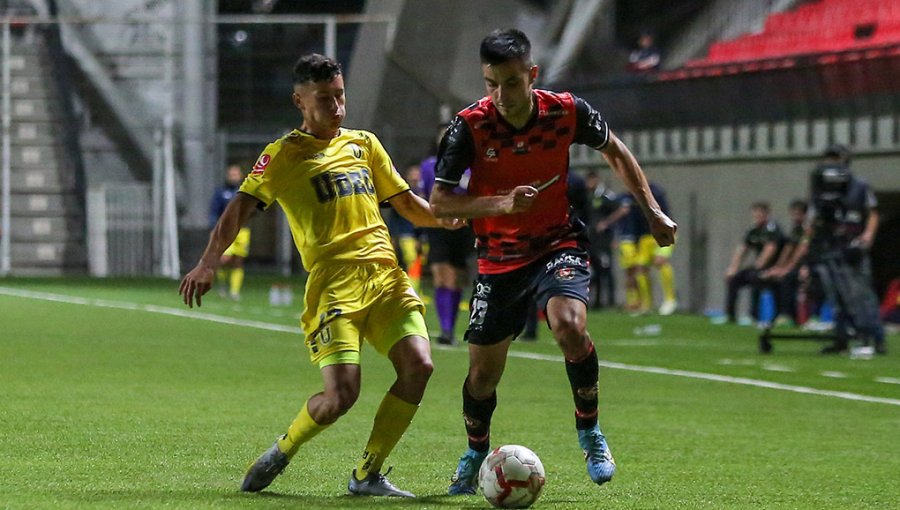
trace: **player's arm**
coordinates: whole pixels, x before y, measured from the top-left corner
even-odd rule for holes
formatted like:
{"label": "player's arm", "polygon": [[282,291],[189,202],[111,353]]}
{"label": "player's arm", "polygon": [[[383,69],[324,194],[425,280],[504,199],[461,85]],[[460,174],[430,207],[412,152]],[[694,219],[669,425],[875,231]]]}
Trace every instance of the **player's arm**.
{"label": "player's arm", "polygon": [[178,290],[187,306],[192,307],[195,299],[197,306],[201,306],[201,296],[211,289],[220,259],[225,250],[233,243],[240,229],[252,215],[260,203],[258,199],[248,194],[239,192],[229,203],[217,222],[210,235],[208,244],[198,263],[183,279]]}
{"label": "player's arm", "polygon": [[650,190],[646,177],[636,159],[624,143],[619,140],[614,134],[610,132],[608,141],[601,151],[604,158],[615,173],[623,182],[632,194],[636,203],[641,209],[649,224],[652,235],[660,246],[667,246],[674,243],[677,226],[663,211]]}
{"label": "player's arm", "polygon": [[726,271],[725,276],[726,279],[731,279],[737,272],[740,266],[745,254],[747,249],[746,244],[740,244],[735,250],[730,263]]}
{"label": "player's arm", "polygon": [[387,200],[391,206],[403,217],[411,222],[417,227],[441,227],[451,229],[457,229],[463,226],[464,222],[454,218],[437,218],[434,214],[428,202],[411,191],[407,190]]}
{"label": "player's arm", "polygon": [[598,222],[596,226],[596,232],[603,232],[612,226],[630,212],[631,205],[627,203],[622,203],[606,218]]}
{"label": "player's arm", "polygon": [[754,269],[760,270],[767,266],[772,259],[777,249],[777,241],[772,241],[765,243],[762,250],[761,250],[754,263]]}
{"label": "player's arm", "polygon": [[660,246],[667,246],[674,243],[677,226],[664,212],[650,190],[646,177],[636,159],[624,143],[614,135],[601,115],[592,106],[582,99],[573,96],[576,116],[576,126],[574,142],[599,150],[613,171],[626,186],[647,219],[652,235]]}
{"label": "player's arm", "polygon": [[519,186],[513,189],[510,193],[503,195],[477,197],[466,195],[458,195],[453,192],[454,186],[437,182],[433,190],[431,198],[431,205],[435,215],[439,218],[464,218],[468,219],[519,213],[524,212],[531,208],[539,192],[533,186]]}
{"label": "player's arm", "polygon": [[440,218],[477,218],[517,213],[527,211],[533,203],[538,193],[536,189],[530,186],[518,186],[505,195],[487,196],[473,196],[456,194],[453,190],[459,183],[465,170],[471,167],[474,160],[475,144],[467,123],[458,115],[448,127],[440,142],[435,169],[435,181],[430,200],[434,215]]}
{"label": "player's arm", "polygon": [[880,219],[878,210],[873,208],[869,210],[869,212],[865,228],[862,234],[854,240],[855,244],[865,249],[870,249],[873,243],[879,224]]}

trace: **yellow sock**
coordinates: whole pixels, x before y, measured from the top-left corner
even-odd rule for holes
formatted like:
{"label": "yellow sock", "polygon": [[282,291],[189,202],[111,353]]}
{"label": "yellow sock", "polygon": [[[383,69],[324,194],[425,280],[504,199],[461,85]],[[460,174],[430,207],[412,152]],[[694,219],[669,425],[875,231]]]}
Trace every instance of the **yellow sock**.
{"label": "yellow sock", "polygon": [[388,392],[385,396],[376,414],[372,431],[364,452],[356,467],[356,478],[362,480],[371,472],[380,472],[384,462],[410,424],[419,406],[406,402]]}
{"label": "yellow sock", "polygon": [[675,301],[674,276],[673,268],[670,263],[664,263],[659,269],[660,282],[665,300],[668,301]]}
{"label": "yellow sock", "polygon": [[649,279],[645,273],[640,273],[636,275],[640,305],[642,309],[649,309],[651,305],[651,293]]}
{"label": "yellow sock", "polygon": [[629,308],[634,308],[638,307],[639,303],[639,299],[638,292],[636,288],[626,288],[626,306]]}
{"label": "yellow sock", "polygon": [[331,424],[323,425],[316,423],[309,413],[307,403],[305,403],[302,409],[292,423],[289,428],[286,436],[278,441],[278,448],[290,458],[294,456],[302,444],[310,440],[319,433],[327,428]]}
{"label": "yellow sock", "polygon": [[230,284],[229,287],[230,294],[233,296],[239,295],[241,290],[244,277],[244,268],[235,268],[232,269],[229,281]]}
{"label": "yellow sock", "polygon": [[225,269],[221,269],[221,268],[216,271],[216,273],[217,281],[221,284],[225,282],[226,278],[228,278],[228,271]]}

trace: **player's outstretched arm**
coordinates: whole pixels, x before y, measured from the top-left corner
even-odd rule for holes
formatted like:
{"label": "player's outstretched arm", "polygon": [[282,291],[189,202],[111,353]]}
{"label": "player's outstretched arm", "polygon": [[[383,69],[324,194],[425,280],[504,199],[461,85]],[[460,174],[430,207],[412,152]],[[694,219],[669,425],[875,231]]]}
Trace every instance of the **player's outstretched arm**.
{"label": "player's outstretched arm", "polygon": [[411,222],[417,227],[440,227],[454,230],[463,227],[465,222],[456,218],[437,218],[434,214],[428,202],[409,190],[394,196],[388,200],[391,206],[403,217]]}
{"label": "player's outstretched arm", "polygon": [[211,289],[215,275],[215,271],[224,252],[234,241],[241,227],[251,216],[259,203],[259,200],[245,193],[237,193],[228,205],[211,232],[208,244],[199,262],[182,280],[179,288],[179,292],[183,299],[185,304],[192,308],[195,300],[198,307],[202,305],[201,296]]}
{"label": "player's outstretched arm", "polygon": [[453,188],[448,185],[436,183],[432,191],[431,200],[431,207],[436,217],[441,218],[464,218],[468,219],[519,213],[527,211],[531,208],[539,193],[537,189],[531,186],[518,186],[506,195],[486,196],[459,195],[453,192]]}
{"label": "player's outstretched arm", "polygon": [[674,244],[677,225],[663,212],[652,193],[646,178],[636,159],[624,143],[610,131],[608,142],[601,151],[607,162],[616,174],[624,183],[634,197],[648,221],[652,235],[660,246],[666,246]]}

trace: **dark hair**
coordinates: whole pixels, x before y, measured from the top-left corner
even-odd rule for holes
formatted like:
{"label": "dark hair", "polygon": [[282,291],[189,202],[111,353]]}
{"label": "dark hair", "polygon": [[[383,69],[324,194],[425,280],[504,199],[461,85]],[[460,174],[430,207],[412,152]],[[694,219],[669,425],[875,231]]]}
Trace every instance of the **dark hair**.
{"label": "dark hair", "polygon": [[806,201],[800,199],[796,199],[791,201],[789,206],[789,210],[798,209],[802,210],[802,212],[806,213],[808,209],[808,205]]}
{"label": "dark hair", "polygon": [[313,53],[303,56],[296,62],[293,73],[293,82],[295,85],[310,82],[315,82],[330,81],[342,73],[341,65],[335,60],[320,54]]}
{"label": "dark hair", "polygon": [[849,148],[842,144],[833,144],[826,148],[823,154],[824,158],[831,158],[838,159],[845,163],[849,163],[851,155],[851,152]]}
{"label": "dark hair", "polygon": [[531,57],[531,44],[527,36],[522,32],[516,29],[509,29],[503,30],[497,29],[492,32],[482,40],[480,51],[481,63],[491,65],[501,64],[509,61],[518,59],[530,66],[532,62]]}
{"label": "dark hair", "polygon": [[599,177],[599,174],[597,170],[591,169],[586,172],[585,177],[588,178],[595,177]]}
{"label": "dark hair", "polygon": [[768,202],[764,201],[757,201],[752,204],[750,208],[752,210],[762,210],[766,212],[770,212],[770,205]]}

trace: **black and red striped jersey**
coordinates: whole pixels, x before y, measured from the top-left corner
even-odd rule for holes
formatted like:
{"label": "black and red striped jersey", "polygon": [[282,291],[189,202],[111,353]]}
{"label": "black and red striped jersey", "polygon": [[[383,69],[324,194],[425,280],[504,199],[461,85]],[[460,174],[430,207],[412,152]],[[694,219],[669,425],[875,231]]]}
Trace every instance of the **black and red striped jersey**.
{"label": "black and red striped jersey", "polygon": [[541,190],[532,209],[524,213],[473,219],[480,274],[504,273],[522,267],[552,251],[577,245],[578,229],[569,216],[569,203],[566,195],[570,145],[577,142],[600,150],[609,142],[608,126],[599,113],[583,100],[569,93],[558,93],[535,89],[533,95],[535,106],[533,116],[523,128],[515,129],[499,114],[490,97],[485,97],[458,113],[441,141],[435,173],[437,182],[453,186],[457,185],[466,168],[472,169],[467,193],[477,196],[505,195],[517,186],[530,185]]}

